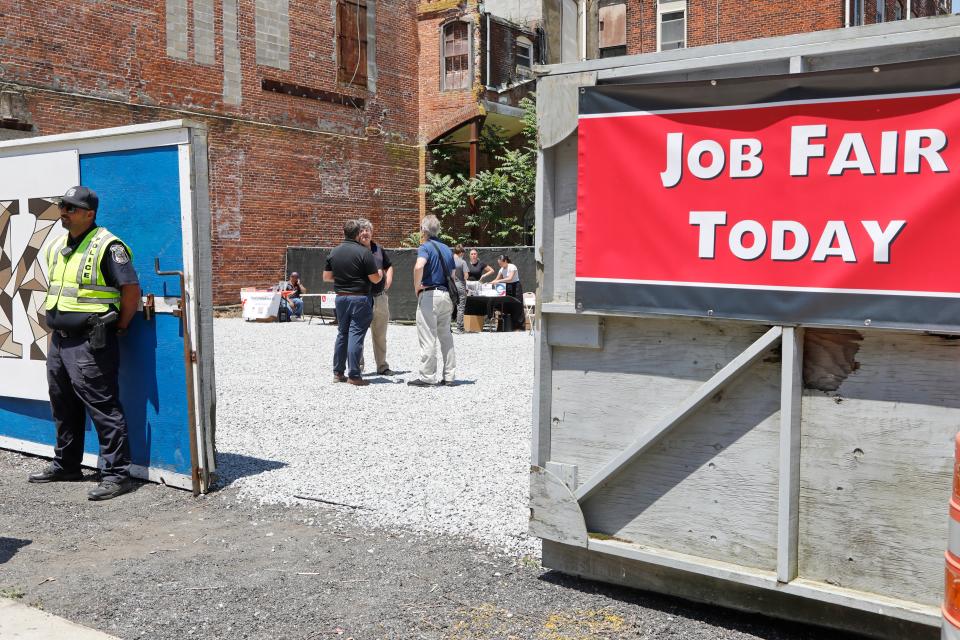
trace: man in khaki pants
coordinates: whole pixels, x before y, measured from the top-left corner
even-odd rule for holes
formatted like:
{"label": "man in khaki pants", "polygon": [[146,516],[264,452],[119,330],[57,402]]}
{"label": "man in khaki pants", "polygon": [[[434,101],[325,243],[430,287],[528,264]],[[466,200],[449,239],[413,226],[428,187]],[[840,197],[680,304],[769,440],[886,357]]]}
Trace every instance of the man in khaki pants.
{"label": "man in khaki pants", "polygon": [[[388,297],[387,292],[392,285],[393,275],[393,267],[388,255],[382,247],[372,240],[373,234],[373,224],[368,220],[359,218],[358,223],[362,226],[358,241],[370,249],[378,268],[382,270],[384,277],[380,282],[371,286],[371,295],[373,299],[373,317],[370,330],[376,364],[376,372],[381,375],[394,375],[387,362],[386,356],[387,348],[386,334],[390,318]],[[361,369],[363,364],[361,359]]]}
{"label": "man in khaki pants", "polygon": [[[421,222],[421,242],[414,268],[414,285],[418,298],[417,327],[420,350],[420,361],[419,378],[407,382],[409,386],[428,387],[438,384],[450,387],[455,384],[456,362],[454,345],[451,329],[451,316],[454,309],[449,289],[448,276],[453,279],[455,271],[453,254],[449,247],[439,240],[440,224],[436,216],[427,214]],[[437,341],[440,346],[440,358],[438,364],[437,351]]]}

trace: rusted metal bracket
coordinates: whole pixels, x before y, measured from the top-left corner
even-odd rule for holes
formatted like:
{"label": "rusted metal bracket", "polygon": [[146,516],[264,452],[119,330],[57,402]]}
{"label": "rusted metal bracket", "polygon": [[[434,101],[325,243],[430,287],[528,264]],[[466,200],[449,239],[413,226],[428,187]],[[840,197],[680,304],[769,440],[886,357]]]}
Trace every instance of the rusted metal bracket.
{"label": "rusted metal bracket", "polygon": [[191,475],[193,495],[199,496],[201,489],[198,449],[196,427],[196,413],[194,389],[194,369],[193,364],[196,360],[196,352],[191,349],[192,344],[184,304],[186,293],[184,272],[179,270],[169,271],[160,271],[159,258],[155,258],[155,271],[158,276],[178,276],[180,284],[180,297],[178,301],[178,308],[172,314],[180,318],[183,331],[185,374],[187,393],[189,424],[189,437],[191,461]]}

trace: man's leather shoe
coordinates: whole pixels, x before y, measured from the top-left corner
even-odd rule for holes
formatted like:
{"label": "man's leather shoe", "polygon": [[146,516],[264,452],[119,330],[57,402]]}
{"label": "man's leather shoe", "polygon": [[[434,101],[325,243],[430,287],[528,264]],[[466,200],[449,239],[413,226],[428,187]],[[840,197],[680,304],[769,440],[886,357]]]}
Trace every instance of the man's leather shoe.
{"label": "man's leather shoe", "polygon": [[88,492],[88,499],[94,501],[108,500],[133,490],[133,482],[128,478],[117,481],[104,480],[95,488]]}
{"label": "man's leather shoe", "polygon": [[349,379],[344,374],[338,373],[334,373],[334,377],[333,381],[336,383],[339,382],[345,382]]}
{"label": "man's leather shoe", "polygon": [[430,382],[420,379],[415,379],[407,382],[407,386],[424,387],[432,387],[437,385]]}
{"label": "man's leather shoe", "polygon": [[83,475],[81,471],[66,471],[50,465],[42,471],[34,473],[29,475],[28,480],[31,483],[66,482],[78,481],[83,479]]}
{"label": "man's leather shoe", "polygon": [[357,386],[366,386],[370,384],[369,381],[362,378],[348,378],[347,381],[349,384]]}

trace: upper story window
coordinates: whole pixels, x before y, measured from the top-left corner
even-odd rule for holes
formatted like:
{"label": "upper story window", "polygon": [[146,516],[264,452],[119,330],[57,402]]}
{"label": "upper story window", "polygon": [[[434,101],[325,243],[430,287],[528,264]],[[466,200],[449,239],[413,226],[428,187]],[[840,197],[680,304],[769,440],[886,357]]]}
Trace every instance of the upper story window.
{"label": "upper story window", "polygon": [[366,0],[337,0],[338,82],[367,88],[367,9]]}
{"label": "upper story window", "polygon": [[686,0],[658,0],[657,11],[657,25],[658,51],[686,48]]}
{"label": "upper story window", "polygon": [[441,90],[449,90],[468,89],[472,84],[472,63],[470,30],[470,23],[463,21],[454,21],[443,26],[441,33]]}
{"label": "upper story window", "polygon": [[522,36],[517,38],[516,45],[516,62],[517,66],[527,70],[531,68],[533,60],[533,46],[530,40]]}

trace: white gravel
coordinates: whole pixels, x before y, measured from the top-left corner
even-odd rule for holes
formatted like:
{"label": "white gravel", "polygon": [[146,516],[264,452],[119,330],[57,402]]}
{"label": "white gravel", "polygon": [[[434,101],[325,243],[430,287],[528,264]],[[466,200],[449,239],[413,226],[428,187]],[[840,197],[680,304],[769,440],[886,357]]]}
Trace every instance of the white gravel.
{"label": "white gravel", "polygon": [[[218,409],[217,442],[221,477],[238,488],[242,497],[266,503],[317,504],[294,499],[295,494],[355,506],[362,523],[372,526],[476,539],[513,554],[539,554],[539,542],[526,536],[533,374],[533,338],[526,332],[455,335],[458,386],[417,389],[404,384],[417,376],[419,353],[415,326],[391,325],[388,331],[388,363],[402,374],[392,377],[368,376],[373,384],[362,388],[332,381],[332,353],[336,330],[334,326],[302,323],[262,324],[233,319],[215,320]],[[369,337],[365,350],[368,371],[375,368]]]}

